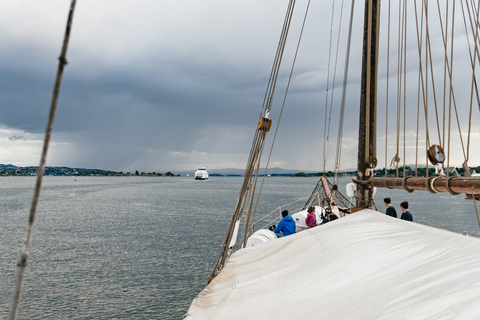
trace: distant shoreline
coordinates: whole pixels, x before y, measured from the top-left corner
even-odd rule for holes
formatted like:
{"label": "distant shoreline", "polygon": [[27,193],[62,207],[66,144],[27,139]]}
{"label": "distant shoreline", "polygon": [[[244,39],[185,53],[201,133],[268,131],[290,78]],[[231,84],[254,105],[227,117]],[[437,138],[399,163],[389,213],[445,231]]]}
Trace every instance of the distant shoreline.
{"label": "distant shoreline", "polygon": [[[173,172],[169,171],[165,172],[141,172],[137,170],[134,172],[129,172],[95,169],[77,168],[53,166],[45,167],[44,176],[134,176],[157,177],[181,177],[194,176],[195,170]],[[324,172],[306,171],[277,168],[268,168],[266,175],[269,177],[320,177]],[[11,164],[0,164],[0,176],[36,176],[38,171],[38,166],[19,167]],[[231,169],[215,169],[209,170],[210,177],[243,177],[244,171],[240,169],[229,168]],[[418,167],[416,173],[411,166],[406,166],[405,174],[408,176],[426,176],[426,167]],[[404,172],[403,168],[391,169],[387,170],[387,177],[403,176]],[[454,175],[464,176],[465,170],[460,167],[452,167],[450,172]],[[339,173],[340,176],[352,177],[357,175],[355,169],[350,171],[344,171]],[[376,177],[385,177],[385,168],[374,170]],[[480,166],[470,168],[471,173],[480,173]],[[429,168],[428,176],[434,176],[435,168]],[[335,172],[329,171],[324,173],[328,177],[333,177]],[[261,176],[265,172],[263,168]]]}

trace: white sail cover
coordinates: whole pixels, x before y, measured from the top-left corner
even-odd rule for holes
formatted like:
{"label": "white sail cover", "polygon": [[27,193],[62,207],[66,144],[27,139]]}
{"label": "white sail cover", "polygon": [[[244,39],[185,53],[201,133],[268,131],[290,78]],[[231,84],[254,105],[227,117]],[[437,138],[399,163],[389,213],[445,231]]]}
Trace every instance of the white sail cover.
{"label": "white sail cover", "polygon": [[480,319],[480,243],[479,239],[396,219],[371,210],[364,210],[320,226],[266,243],[240,250],[233,254],[221,272],[192,302],[185,319],[442,319]]}

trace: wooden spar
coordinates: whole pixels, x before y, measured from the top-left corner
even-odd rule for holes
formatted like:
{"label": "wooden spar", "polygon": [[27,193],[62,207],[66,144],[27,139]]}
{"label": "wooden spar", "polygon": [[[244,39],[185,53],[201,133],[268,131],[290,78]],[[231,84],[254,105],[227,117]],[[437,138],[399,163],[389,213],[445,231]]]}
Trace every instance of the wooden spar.
{"label": "wooden spar", "polygon": [[330,203],[333,203],[334,201],[334,199],[331,192],[328,182],[327,178],[325,176],[321,176],[321,178],[320,178],[323,188],[324,189],[326,198],[328,198]]}
{"label": "wooden spar", "polygon": [[338,207],[334,200],[334,198],[333,196],[329,185],[326,176],[322,176],[320,179],[324,190],[325,191],[325,195],[329,202],[332,212],[339,217],[340,217],[340,215]]}
{"label": "wooden spar", "polygon": [[451,177],[448,179],[445,177],[434,176],[432,177],[417,177],[395,178],[374,178],[362,181],[354,180],[357,184],[362,184],[369,188],[377,187],[381,188],[400,189],[404,189],[410,192],[414,190],[427,190],[433,193],[442,192],[449,192],[454,194],[467,193],[480,193],[480,177]]}

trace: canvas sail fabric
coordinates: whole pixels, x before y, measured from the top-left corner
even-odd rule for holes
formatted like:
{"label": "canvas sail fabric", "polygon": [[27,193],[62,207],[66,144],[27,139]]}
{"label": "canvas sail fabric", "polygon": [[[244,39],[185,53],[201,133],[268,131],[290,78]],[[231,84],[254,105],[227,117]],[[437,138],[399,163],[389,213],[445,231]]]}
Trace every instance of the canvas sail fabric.
{"label": "canvas sail fabric", "polygon": [[453,319],[472,319],[480,317],[480,243],[479,239],[396,219],[371,210],[363,210],[354,214],[299,233],[238,251],[231,256],[223,270],[192,302],[185,319]]}

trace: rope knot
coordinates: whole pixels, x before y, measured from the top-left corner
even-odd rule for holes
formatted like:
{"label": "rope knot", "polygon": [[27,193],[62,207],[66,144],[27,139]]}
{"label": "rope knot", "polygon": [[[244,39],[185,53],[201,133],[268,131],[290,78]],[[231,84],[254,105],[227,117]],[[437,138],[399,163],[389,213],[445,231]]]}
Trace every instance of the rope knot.
{"label": "rope knot", "polygon": [[397,153],[396,155],[395,153],[395,155],[391,161],[391,162],[390,166],[392,167],[393,166],[398,167],[398,164],[401,160]]}
{"label": "rope knot", "polygon": [[462,165],[462,167],[465,171],[465,177],[471,177],[470,169],[468,165],[466,159]]}

